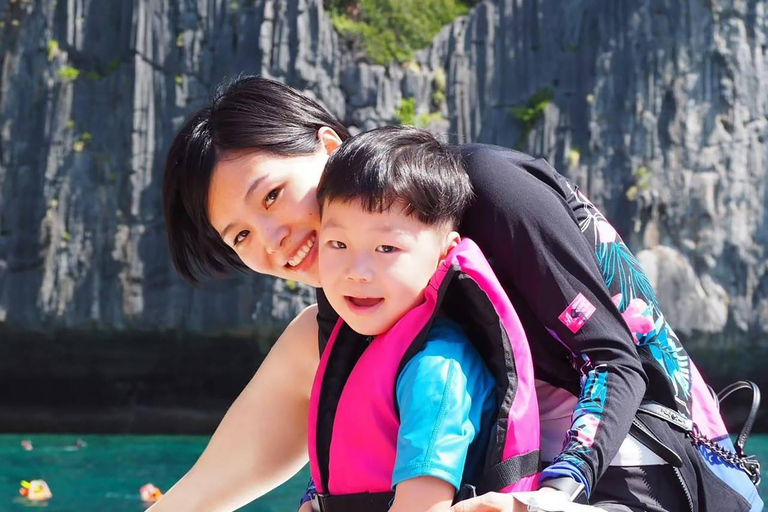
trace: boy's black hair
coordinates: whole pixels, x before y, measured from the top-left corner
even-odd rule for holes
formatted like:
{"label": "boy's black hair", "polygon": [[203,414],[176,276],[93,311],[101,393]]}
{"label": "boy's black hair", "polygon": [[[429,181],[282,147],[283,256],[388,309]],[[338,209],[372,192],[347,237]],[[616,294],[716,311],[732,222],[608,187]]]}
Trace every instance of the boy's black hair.
{"label": "boy's black hair", "polygon": [[406,215],[413,215],[420,221],[428,225],[448,224],[454,229],[458,227],[462,216],[473,196],[471,184],[456,148],[441,142],[426,130],[402,126],[388,126],[362,133],[347,140],[329,158],[317,188],[317,195],[321,210],[327,202],[339,201],[343,202],[360,201],[364,210],[370,212],[385,212],[397,203],[402,204]]}
{"label": "boy's black hair", "polygon": [[203,275],[222,273],[232,267],[242,270],[246,268],[234,251],[224,243],[209,221],[207,213],[208,191],[214,167],[228,152],[242,150],[262,151],[278,156],[293,156],[310,154],[318,150],[320,143],[317,136],[318,130],[325,126],[332,128],[343,141],[350,136],[347,128],[323,107],[308,97],[280,82],[253,76],[243,76],[221,87],[211,102],[189,119],[173,141],[167,157],[164,173],[163,196],[165,219],[170,250],[175,267],[182,276],[194,284]]}

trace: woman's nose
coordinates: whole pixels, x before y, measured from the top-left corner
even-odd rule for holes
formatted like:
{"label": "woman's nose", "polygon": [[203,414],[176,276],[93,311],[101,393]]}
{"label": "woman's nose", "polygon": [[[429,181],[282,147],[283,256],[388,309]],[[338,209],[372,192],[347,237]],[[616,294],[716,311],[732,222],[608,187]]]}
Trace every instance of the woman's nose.
{"label": "woman's nose", "polygon": [[268,224],[263,226],[260,231],[262,244],[266,252],[271,255],[277,253],[283,246],[288,237],[289,231],[287,227],[280,225],[270,225]]}

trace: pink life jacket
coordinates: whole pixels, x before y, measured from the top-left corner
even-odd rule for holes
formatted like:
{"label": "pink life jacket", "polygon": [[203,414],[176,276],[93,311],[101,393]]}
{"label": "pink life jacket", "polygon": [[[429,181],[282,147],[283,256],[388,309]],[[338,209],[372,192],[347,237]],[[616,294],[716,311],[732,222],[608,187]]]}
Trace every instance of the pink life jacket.
{"label": "pink life jacket", "polygon": [[339,319],[323,352],[312,390],[309,414],[309,450],[311,474],[323,504],[317,508],[323,510],[387,510],[390,501],[398,431],[400,424],[395,392],[398,375],[405,365],[423,346],[438,309],[460,324],[483,358],[496,383],[498,414],[487,450],[483,476],[479,482],[469,482],[481,493],[492,491],[510,492],[536,489],[538,483],[540,434],[538,408],[530,350],[521,323],[507,296],[478,247],[470,239],[464,239],[442,261],[426,288],[423,302],[405,315],[387,332],[374,338],[366,348],[366,337],[356,333]]}

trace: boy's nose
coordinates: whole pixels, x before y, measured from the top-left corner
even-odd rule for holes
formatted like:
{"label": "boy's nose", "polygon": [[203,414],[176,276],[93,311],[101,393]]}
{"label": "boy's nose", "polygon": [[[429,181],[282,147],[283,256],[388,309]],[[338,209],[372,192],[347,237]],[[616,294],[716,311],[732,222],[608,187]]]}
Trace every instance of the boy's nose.
{"label": "boy's nose", "polygon": [[373,273],[369,265],[361,259],[357,259],[348,267],[347,274],[347,279],[352,281],[361,282],[370,282],[373,278]]}

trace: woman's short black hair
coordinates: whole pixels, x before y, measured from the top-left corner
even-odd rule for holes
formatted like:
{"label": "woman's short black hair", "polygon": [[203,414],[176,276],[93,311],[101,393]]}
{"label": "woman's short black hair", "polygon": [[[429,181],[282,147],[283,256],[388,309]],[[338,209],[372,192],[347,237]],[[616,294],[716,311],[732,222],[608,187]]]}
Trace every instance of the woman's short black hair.
{"label": "woman's short black hair", "polygon": [[413,215],[420,221],[428,225],[448,224],[453,229],[459,226],[461,218],[473,195],[470,180],[463,166],[457,148],[441,142],[426,130],[402,126],[389,126],[372,130],[352,137],[339,147],[329,159],[320,180],[317,191],[318,200],[321,210],[326,203],[336,201],[346,202],[358,200],[366,212],[383,212],[389,210],[395,203],[402,204],[407,215]]}
{"label": "woman's short black hair", "polygon": [[278,156],[293,156],[314,153],[319,147],[318,130],[325,126],[332,128],[343,141],[349,137],[348,129],[316,101],[277,81],[253,76],[244,76],[220,87],[211,102],[189,119],[173,141],[167,157],[164,173],[163,198],[165,217],[170,250],[175,267],[182,276],[194,284],[203,275],[223,273],[231,267],[243,270],[245,266],[233,250],[223,242],[208,220],[207,209],[208,190],[215,165],[227,152],[241,150],[263,151]]}

